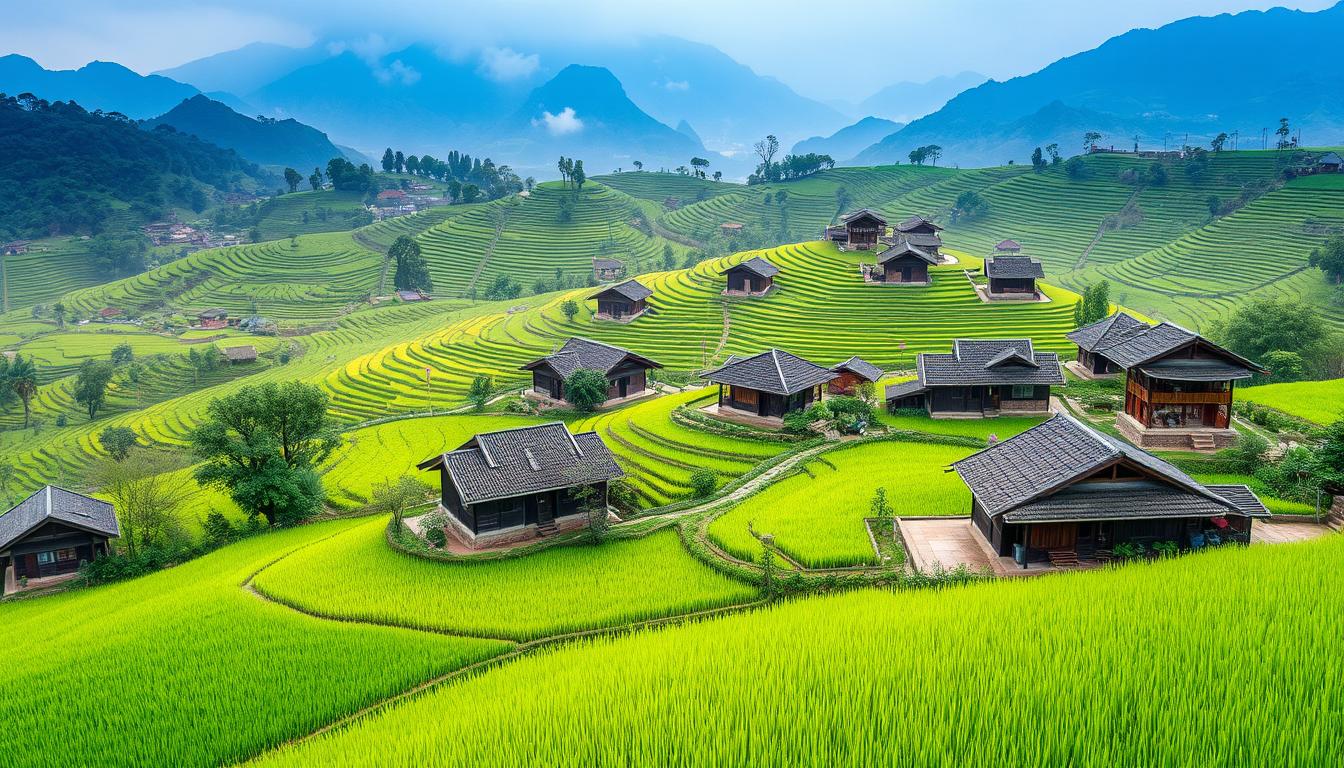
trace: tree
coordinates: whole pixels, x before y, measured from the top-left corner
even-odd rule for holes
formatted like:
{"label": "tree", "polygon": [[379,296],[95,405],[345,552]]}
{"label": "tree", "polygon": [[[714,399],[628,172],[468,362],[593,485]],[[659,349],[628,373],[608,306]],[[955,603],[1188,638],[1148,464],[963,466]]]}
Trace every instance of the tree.
{"label": "tree", "polygon": [[580,367],[565,380],[565,399],[581,413],[591,413],[599,405],[606,400],[608,385],[605,375],[599,371]]}
{"label": "tree", "polygon": [[643,165],[642,161],[636,160],[631,163],[637,172],[642,171]]}
{"label": "tree", "polygon": [[122,426],[114,426],[103,429],[99,435],[99,442],[114,460],[120,461],[126,458],[129,451],[137,445],[137,435],[132,429]]}
{"label": "tree", "polygon": [[1313,307],[1300,299],[1290,298],[1254,298],[1239,305],[1226,320],[1215,320],[1210,323],[1210,335],[1232,351],[1254,361],[1262,361],[1268,354],[1277,350],[1294,351],[1307,360],[1314,348],[1328,338],[1329,328]]}
{"label": "tree", "polygon": [[79,368],[73,388],[75,401],[86,408],[89,420],[93,420],[97,412],[105,403],[106,391],[114,373],[114,368],[110,362],[89,359],[84,361]]}
{"label": "tree", "polygon": [[912,150],[908,154],[908,158],[911,164],[916,165],[922,165],[927,156],[927,150],[923,146]]}
{"label": "tree", "polygon": [[704,468],[699,468],[692,473],[690,479],[693,497],[698,498],[705,498],[711,495],[714,491],[717,485],[717,475],[711,470]]}
{"label": "tree", "polygon": [[675,255],[670,243],[664,245],[662,256],[662,265],[665,271],[674,269],[676,265]]}
{"label": "tree", "polygon": [[120,530],[120,541],[130,556],[134,557],[142,547],[161,546],[181,535],[179,519],[182,509],[196,492],[189,475],[180,471],[185,464],[174,454],[135,447],[124,460],[105,459],[97,463],[89,472],[90,482],[115,505]]}
{"label": "tree", "polygon": [[270,525],[294,523],[319,511],[325,495],[316,469],[340,443],[340,438],[326,418],[328,398],[318,387],[300,382],[270,383],[249,385],[209,403],[204,422],[190,433],[190,443],[197,458],[203,462],[193,473],[200,484],[224,489],[245,512],[263,515]]}
{"label": "tree", "polygon": [[570,177],[575,187],[576,193],[581,193],[582,188],[587,178],[583,166],[583,160],[574,161],[572,169],[570,173]]}
{"label": "tree", "polygon": [[315,167],[313,172],[308,179],[312,191],[317,191],[321,189],[323,185],[323,176],[320,168]]}
{"label": "tree", "polygon": [[201,349],[193,348],[189,350],[187,356],[189,364],[193,372],[193,384],[199,384],[200,373],[214,371],[218,364],[218,353],[215,348],[207,346]]}
{"label": "tree", "polygon": [[708,167],[710,163],[708,159],[697,157],[692,157],[690,163],[696,174],[699,178],[705,178],[706,176],[704,169]]}
{"label": "tree", "polygon": [[1220,132],[1210,143],[1211,148],[1214,153],[1220,153],[1223,149],[1226,142],[1229,138],[1228,134],[1224,132]]}
{"label": "tree", "polygon": [[134,352],[133,348],[129,343],[123,342],[113,347],[110,354],[110,358],[112,363],[117,366],[125,365],[133,361],[134,357]]}
{"label": "tree", "polygon": [[1056,143],[1052,143],[1045,146],[1045,153],[1049,156],[1051,165],[1057,165],[1061,163],[1062,159],[1059,150],[1059,145]]}
{"label": "tree", "polygon": [[1303,380],[1305,373],[1303,357],[1297,352],[1281,350],[1274,350],[1265,354],[1259,361],[1263,365],[1271,372],[1267,380],[1273,382],[1290,382]]}
{"label": "tree", "polygon": [[476,412],[483,411],[494,391],[494,381],[489,375],[477,375],[471,382],[467,395],[467,399],[472,405]]}
{"label": "tree", "polygon": [[1064,169],[1067,176],[1072,180],[1077,181],[1081,181],[1089,178],[1091,174],[1090,169],[1085,161],[1078,155],[1067,160],[1064,164]]}
{"label": "tree", "polygon": [[887,497],[887,492],[885,487],[878,487],[870,503],[870,516],[874,518],[883,519],[892,517],[894,514],[894,510]]}
{"label": "tree", "polygon": [[0,499],[7,503],[10,501],[9,492],[9,488],[16,474],[16,470],[13,464],[7,459],[0,459]]}
{"label": "tree", "polygon": [[461,198],[463,202],[468,204],[473,203],[481,197],[481,189],[474,184],[467,183],[461,188]]}
{"label": "tree", "polygon": [[776,136],[772,135],[767,135],[764,139],[754,143],[753,147],[753,151],[761,161],[758,167],[758,173],[765,176],[773,162],[773,158],[777,153],[779,149],[779,142]]}
{"label": "tree", "polygon": [[567,320],[572,323],[579,312],[579,307],[576,301],[569,299],[561,304],[561,310]]}
{"label": "tree", "polygon": [[375,485],[372,491],[370,507],[373,511],[391,515],[394,535],[399,536],[402,529],[402,521],[407,510],[432,498],[434,490],[428,484],[408,476],[402,476],[394,481],[389,479]]}
{"label": "tree", "polygon": [[1210,215],[1210,217],[1216,217],[1221,213],[1223,206],[1221,199],[1215,195],[1209,195],[1206,199],[1206,205]]}
{"label": "tree", "polygon": [[405,164],[405,158],[402,152],[399,150],[394,153],[394,171],[399,174],[403,172]]}
{"label": "tree", "polygon": [[395,161],[393,151],[389,146],[383,154],[381,160],[381,167],[385,173],[391,173],[395,166]]}
{"label": "tree", "polygon": [[722,177],[722,172],[716,170],[712,175],[713,180],[716,182],[720,182]]}
{"label": "tree", "polygon": [[1075,327],[1081,327],[1105,318],[1110,314],[1110,290],[1108,281],[1103,280],[1085,288],[1080,301],[1074,305],[1074,321]]}
{"label": "tree", "polygon": [[53,317],[59,330],[65,328],[66,307],[62,302],[57,302],[53,307]]}
{"label": "tree", "polygon": [[1325,428],[1325,440],[1316,451],[1315,456],[1318,476],[1325,491],[1336,496],[1344,496],[1344,420],[1337,420]]}
{"label": "tree", "polygon": [[981,194],[974,190],[966,190],[959,194],[955,201],[951,214],[952,223],[980,218],[988,214],[989,204]]}
{"label": "tree", "polygon": [[414,155],[410,155],[405,158],[405,166],[407,172],[413,175],[419,174],[421,170],[421,159]]}
{"label": "tree", "polygon": [[1083,137],[1083,153],[1085,154],[1089,152],[1094,144],[1102,138],[1102,134],[1095,131],[1087,131]]}
{"label": "tree", "polygon": [[1150,185],[1160,187],[1166,185],[1168,177],[1166,169],[1160,162],[1154,161],[1149,167],[1147,175],[1147,179]]}
{"label": "tree", "polygon": [[1338,284],[1344,281],[1344,236],[1336,235],[1331,237],[1319,248],[1315,249],[1309,254],[1309,266],[1320,268],[1327,278]]}
{"label": "tree", "polygon": [[1031,155],[1031,161],[1034,171],[1038,173],[1042,172],[1046,169],[1047,164],[1043,157],[1042,149],[1038,146],[1033,151]]}
{"label": "tree", "polygon": [[286,167],[283,172],[284,177],[289,189],[290,194],[296,192],[299,185],[303,180],[302,176],[299,172],[292,168]]}
{"label": "tree", "polygon": [[925,156],[936,168],[937,162],[941,157],[943,149],[940,145],[932,144],[923,148],[925,151]]}
{"label": "tree", "polygon": [[524,181],[524,185],[526,190],[530,195],[536,183],[534,177],[528,176]]}
{"label": "tree", "polygon": [[24,417],[23,429],[27,429],[30,421],[31,401],[38,390],[37,368],[30,356],[16,355],[5,372],[5,379],[8,387],[23,403]]}
{"label": "tree", "polygon": [[1278,136],[1277,149],[1284,149],[1292,146],[1289,137],[1291,130],[1289,124],[1289,119],[1286,117],[1281,117],[1279,126],[1274,132]]}
{"label": "tree", "polygon": [[389,249],[388,256],[395,261],[394,285],[397,290],[422,291],[428,292],[433,290],[432,280],[429,274],[427,264],[422,256],[419,244],[409,236],[403,235],[397,238]]}

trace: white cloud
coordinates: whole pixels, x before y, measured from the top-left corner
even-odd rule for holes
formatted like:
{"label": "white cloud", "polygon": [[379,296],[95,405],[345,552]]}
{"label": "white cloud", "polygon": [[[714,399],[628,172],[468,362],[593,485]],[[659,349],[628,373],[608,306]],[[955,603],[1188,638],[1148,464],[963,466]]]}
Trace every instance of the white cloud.
{"label": "white cloud", "polygon": [[414,68],[406,65],[399,59],[394,61],[386,70],[392,78],[400,80],[401,84],[409,86],[414,84],[421,78],[421,74]]}
{"label": "white cloud", "polygon": [[685,80],[675,81],[669,79],[665,81],[663,87],[669,91],[687,91],[691,88],[689,82]]}
{"label": "white cloud", "polygon": [[537,127],[544,126],[551,135],[560,136],[576,133],[582,130],[584,126],[583,122],[576,114],[575,110],[571,107],[565,107],[558,115],[545,110],[541,118],[532,120],[532,126]]}
{"label": "white cloud", "polygon": [[502,48],[488,47],[481,52],[481,70],[487,77],[500,82],[528,77],[539,69],[539,55],[534,53],[525,55],[507,47]]}

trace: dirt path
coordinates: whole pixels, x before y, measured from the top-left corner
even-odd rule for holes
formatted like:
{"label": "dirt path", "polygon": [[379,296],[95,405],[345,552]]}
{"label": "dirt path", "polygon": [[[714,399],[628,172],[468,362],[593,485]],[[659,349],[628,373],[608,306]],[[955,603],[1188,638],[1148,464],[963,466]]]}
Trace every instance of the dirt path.
{"label": "dirt path", "polygon": [[[1086,263],[1088,258],[1095,247],[1101,240],[1105,232],[1105,223],[1106,219],[1104,216],[1102,220],[1098,225],[1097,231],[1094,237],[1076,261],[1074,267],[1075,270],[1082,269]],[[1134,191],[1125,202],[1120,211],[1123,212],[1129,208],[1134,202],[1142,190],[1140,187]]]}
{"label": "dirt path", "polygon": [[480,276],[489,262],[507,224],[512,212],[512,207],[504,207],[496,223],[494,234],[491,241],[472,275],[464,293],[470,295],[475,289]]}

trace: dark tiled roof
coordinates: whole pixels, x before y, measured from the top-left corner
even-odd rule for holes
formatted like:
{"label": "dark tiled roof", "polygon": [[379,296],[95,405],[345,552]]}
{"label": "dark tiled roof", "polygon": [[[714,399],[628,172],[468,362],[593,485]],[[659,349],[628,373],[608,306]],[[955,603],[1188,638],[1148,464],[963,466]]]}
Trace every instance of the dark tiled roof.
{"label": "dark tiled roof", "polygon": [[917,247],[907,242],[902,241],[890,246],[877,254],[877,263],[884,264],[898,258],[911,255],[932,265],[940,265],[940,259]]}
{"label": "dark tiled roof", "polygon": [[1038,260],[1024,256],[994,256],[985,260],[984,265],[985,275],[990,278],[1011,279],[1040,278],[1044,277],[1043,267]]}
{"label": "dark tiled roof", "polygon": [[942,240],[937,234],[914,232],[910,233],[902,233],[898,236],[900,240],[921,248],[929,248],[936,249],[942,246]]}
{"label": "dark tiled roof", "polygon": [[1005,239],[996,244],[995,249],[997,251],[1016,251],[1021,250],[1021,245],[1014,240],[1010,239]]}
{"label": "dark tiled roof", "polygon": [[833,372],[850,371],[871,382],[877,382],[883,375],[882,369],[875,365],[864,360],[856,355],[830,368]]}
{"label": "dark tiled roof", "polygon": [[1206,485],[1206,488],[1219,496],[1235,505],[1243,514],[1249,517],[1269,517],[1270,513],[1265,506],[1248,486],[1237,484]]}
{"label": "dark tiled roof", "polygon": [[1004,514],[1003,521],[1011,523],[1105,519],[1142,519],[1222,516],[1231,512],[1225,504],[1198,494],[1153,481],[1135,481],[1099,484],[1081,484],[1072,486],[1052,495],[1028,502]]}
{"label": "dark tiled roof", "polygon": [[936,230],[944,229],[930,220],[920,215],[914,215],[897,224],[894,228],[900,232],[907,232],[921,226],[928,226],[932,227]]}
{"label": "dark tiled roof", "polygon": [[[1166,322],[1150,325],[1121,312],[1102,320],[1074,331],[1066,336],[1085,350],[1100,354],[1123,368],[1137,367],[1154,361],[1191,343],[1200,342],[1226,362],[1253,371],[1264,371],[1261,366],[1215,344],[1195,333],[1174,324]],[[1172,361],[1173,366],[1187,366],[1192,360]],[[1241,378],[1248,374],[1239,374],[1232,378]]]}
{"label": "dark tiled roof", "polygon": [[210,319],[225,318],[228,313],[226,309],[220,308],[212,308],[201,311],[197,315],[198,318]]}
{"label": "dark tiled roof", "polygon": [[776,394],[790,395],[837,378],[837,374],[833,371],[781,350],[771,349],[752,356],[734,360],[702,374],[702,378],[712,382],[753,389]]}
{"label": "dark tiled roof", "polygon": [[[1061,491],[1097,471],[1123,460],[1142,468],[1158,483],[1182,494],[1181,510],[1207,507],[1210,502],[1218,508],[1213,513],[1241,514],[1246,505],[1234,502],[1201,485],[1174,466],[1120,440],[1088,427],[1066,413],[1060,415],[952,465],[990,516],[1007,513]],[[1139,490],[1128,483],[1099,483],[1094,490],[1078,490],[1033,512],[1023,510],[1023,514],[1062,515],[1084,506],[1097,507],[1093,517],[1126,516],[1122,514],[1109,515],[1110,510],[1124,510],[1127,498]]]}
{"label": "dark tiled roof", "polygon": [[1165,380],[1201,382],[1222,381],[1250,378],[1254,373],[1247,368],[1214,360],[1173,361],[1141,366],[1137,369],[1152,377]]}
{"label": "dark tiled roof", "polygon": [[886,400],[894,400],[926,393],[928,389],[916,379],[910,381],[889,385],[885,389],[884,396]]}
{"label": "dark tiled roof", "polygon": [[756,256],[721,270],[719,274],[724,274],[737,269],[745,269],[761,277],[769,278],[779,274],[780,270],[775,266],[761,257]]}
{"label": "dark tiled roof", "polygon": [[112,504],[57,487],[48,485],[36,492],[0,516],[0,551],[5,549],[45,522],[51,520],[56,521],[108,537],[119,537],[119,528]]}
{"label": "dark tiled roof", "polygon": [[1335,164],[1337,165],[1344,164],[1344,159],[1341,159],[1340,155],[1334,152],[1328,152],[1316,161],[1317,164]]}
{"label": "dark tiled roof", "polygon": [[580,337],[570,337],[556,352],[525,364],[519,370],[530,370],[546,363],[563,377],[567,378],[579,369],[587,369],[596,370],[604,374],[608,373],[628,358],[649,368],[662,368],[661,364],[620,347]]}
{"label": "dark tiled roof", "polygon": [[887,221],[883,215],[870,209],[864,208],[856,211],[849,212],[844,214],[839,217],[840,222],[847,223],[863,216],[869,216],[874,218],[879,221],[881,225],[885,225]]}
{"label": "dark tiled roof", "polygon": [[256,360],[258,355],[254,346],[249,345],[224,348],[223,351],[227,359],[231,361],[247,361]]}
{"label": "dark tiled roof", "polygon": [[920,382],[925,386],[958,386],[1019,384],[1060,385],[1065,384],[1056,353],[1035,352],[1030,339],[959,339],[954,341],[953,353],[947,354],[920,353],[917,357],[917,367]]}
{"label": "dark tiled roof", "polygon": [[1103,319],[1079,328],[1067,334],[1066,337],[1087,351],[1097,351],[1100,347],[1114,344],[1129,334],[1142,331],[1150,326],[1123,312],[1117,312]]}
{"label": "dark tiled roof", "polygon": [[467,505],[554,489],[615,479],[624,475],[609,450],[594,431],[571,435],[562,422],[544,424],[479,434],[458,449],[427,460],[418,465],[422,469],[447,467],[450,479]]}
{"label": "dark tiled roof", "polygon": [[616,285],[610,287],[590,297],[597,298],[609,293],[613,293],[632,302],[641,300],[653,295],[653,291],[632,278]]}
{"label": "dark tiled roof", "polygon": [[593,264],[594,268],[599,270],[620,269],[624,267],[623,263],[619,260],[602,258],[593,258]]}

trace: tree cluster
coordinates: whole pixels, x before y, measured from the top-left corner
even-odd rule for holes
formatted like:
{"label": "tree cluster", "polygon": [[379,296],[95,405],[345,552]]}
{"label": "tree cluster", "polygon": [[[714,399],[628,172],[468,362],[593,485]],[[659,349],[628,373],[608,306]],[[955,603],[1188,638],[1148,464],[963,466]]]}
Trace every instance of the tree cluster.
{"label": "tree cluster", "polygon": [[969,221],[985,217],[989,212],[989,203],[980,193],[974,190],[966,190],[959,194],[950,213],[950,222],[955,224],[961,221]]}
{"label": "tree cluster", "polygon": [[1303,378],[1320,379],[1344,376],[1344,335],[1333,330],[1314,308],[1301,299],[1285,298],[1256,298],[1242,304],[1226,318],[1215,319],[1209,326],[1209,335],[1232,351],[1262,364],[1272,372],[1261,381],[1288,381]]}
{"label": "tree cluster", "polygon": [[926,161],[935,167],[943,151],[941,145],[931,144],[916,148],[908,153],[908,158],[911,164],[916,165],[923,165]]}
{"label": "tree cluster", "polygon": [[395,240],[388,252],[388,256],[395,261],[394,285],[397,290],[403,290],[433,292],[433,283],[419,245],[415,240],[403,234]]}
{"label": "tree cluster", "polygon": [[583,161],[561,156],[556,164],[563,183],[567,186],[573,188],[576,194],[580,192],[587,178],[583,165]]}
{"label": "tree cluster", "polygon": [[1079,327],[1096,322],[1107,317],[1110,313],[1110,286],[1106,280],[1085,287],[1081,300],[1074,305],[1074,327]]}

